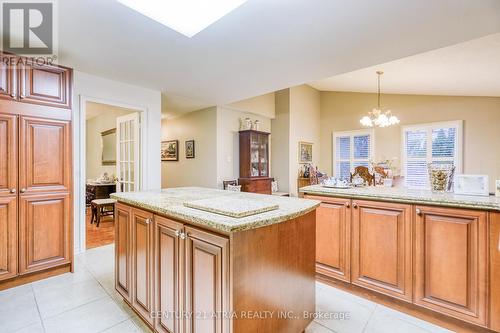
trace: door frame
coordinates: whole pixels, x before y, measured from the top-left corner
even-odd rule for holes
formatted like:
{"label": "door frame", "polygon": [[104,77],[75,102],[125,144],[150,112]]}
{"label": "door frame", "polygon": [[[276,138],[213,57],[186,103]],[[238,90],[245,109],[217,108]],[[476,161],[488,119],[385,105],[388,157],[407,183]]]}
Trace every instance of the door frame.
{"label": "door frame", "polygon": [[87,102],[92,102],[104,104],[112,106],[126,108],[138,112],[140,121],[140,141],[139,145],[140,149],[139,162],[140,165],[139,170],[140,188],[147,184],[144,170],[148,170],[149,153],[147,149],[148,145],[148,140],[147,131],[142,130],[147,127],[149,117],[147,108],[142,106],[133,105],[115,100],[111,100],[82,95],[78,95],[80,111],[78,123],[74,122],[74,126],[78,128],[80,146],[74,148],[78,155],[79,164],[74,166],[79,170],[75,173],[74,184],[74,192],[75,198],[74,202],[76,215],[74,230],[79,230],[79,248],[75,249],[75,253],[82,253],[86,251],[86,201],[85,197],[86,185],[86,111]]}

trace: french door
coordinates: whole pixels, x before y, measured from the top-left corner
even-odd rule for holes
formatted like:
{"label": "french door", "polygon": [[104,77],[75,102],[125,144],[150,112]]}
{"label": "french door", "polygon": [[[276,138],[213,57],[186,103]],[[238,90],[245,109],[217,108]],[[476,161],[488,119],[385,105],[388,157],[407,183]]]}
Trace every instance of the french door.
{"label": "french door", "polygon": [[139,170],[140,153],[139,149],[140,145],[140,118],[139,113],[133,113],[128,115],[122,116],[117,118],[117,146],[117,169],[118,181],[117,192],[123,192],[136,191],[140,189],[140,177]]}

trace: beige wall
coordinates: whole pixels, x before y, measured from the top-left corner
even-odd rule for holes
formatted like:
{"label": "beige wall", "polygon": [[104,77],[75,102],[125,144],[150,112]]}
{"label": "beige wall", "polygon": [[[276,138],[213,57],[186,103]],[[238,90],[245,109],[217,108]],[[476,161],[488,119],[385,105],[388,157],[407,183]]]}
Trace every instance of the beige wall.
{"label": "beige wall", "polygon": [[290,150],[290,89],[285,89],[276,92],[275,95],[276,113],[275,117],[271,122],[272,131],[271,142],[271,171],[272,175],[278,183],[279,190],[283,192],[289,192],[290,166],[289,168]]}
{"label": "beige wall", "polygon": [[[239,175],[239,132],[240,119],[248,117],[254,121],[260,120],[260,131],[271,131],[271,119],[259,115],[237,111],[226,107],[213,107],[203,110],[192,112],[176,118],[162,121],[162,140],[179,140],[180,150],[179,161],[162,162],[162,187],[199,186],[218,188],[222,188],[222,181],[237,179]],[[185,140],[195,140],[195,159],[185,159]]]}
{"label": "beige wall", "polygon": [[251,119],[252,121],[259,120],[260,124],[259,130],[269,132],[271,131],[271,119],[267,117],[261,116],[254,114],[236,111],[225,107],[218,107],[217,114],[217,158],[218,168],[217,184],[219,188],[222,188],[222,182],[225,180],[233,180],[239,178],[239,120],[247,117]]}
{"label": "beige wall", "polygon": [[275,100],[274,92],[240,101],[227,105],[226,108],[234,109],[240,111],[254,114],[268,118],[275,118]]}
{"label": "beige wall", "polygon": [[[192,112],[187,114],[173,119],[162,121],[162,141],[169,140],[179,140],[179,161],[167,161],[161,162],[162,177],[161,182],[162,188],[185,186],[198,186],[215,188],[217,185],[217,108],[213,107],[208,109]],[[195,159],[186,159],[185,154],[185,140],[195,140]]]}
{"label": "beige wall", "polygon": [[[382,105],[388,107],[399,117],[402,125],[458,120],[464,120],[464,173],[475,174],[487,174],[490,178],[490,191],[494,188],[494,179],[500,179],[500,98],[439,96],[401,95],[382,95]],[[335,92],[321,92],[321,152],[320,169],[332,174],[332,132],[341,131],[360,129],[359,119],[374,107],[377,101],[376,94]],[[397,164],[400,167],[401,153],[401,126],[395,126],[389,128],[375,129],[375,159],[398,157]]]}
{"label": "beige wall", "polygon": [[296,87],[290,88],[290,169],[290,191],[293,195],[297,196],[297,180],[299,169],[303,165],[299,163],[299,141],[313,143],[313,165],[319,165],[320,159],[319,151],[321,146],[320,137],[320,92],[306,85],[302,85]]}
{"label": "beige wall", "polygon": [[288,192],[295,196],[297,195],[297,180],[299,169],[302,165],[299,162],[299,142],[301,141],[313,143],[313,164],[318,165],[320,158],[319,154],[320,150],[320,93],[315,89],[305,85],[301,85],[276,92],[275,96],[276,108],[276,117],[272,121],[272,174],[278,182],[279,190]]}
{"label": "beige wall", "polygon": [[106,172],[110,175],[116,175],[116,165],[106,166],[102,165],[102,151],[101,132],[115,128],[116,128],[116,118],[133,112],[132,110],[113,107],[106,108],[103,104],[89,103],[87,105],[87,112],[91,112],[95,108],[100,114],[91,118],[86,121],[86,179],[96,179]]}

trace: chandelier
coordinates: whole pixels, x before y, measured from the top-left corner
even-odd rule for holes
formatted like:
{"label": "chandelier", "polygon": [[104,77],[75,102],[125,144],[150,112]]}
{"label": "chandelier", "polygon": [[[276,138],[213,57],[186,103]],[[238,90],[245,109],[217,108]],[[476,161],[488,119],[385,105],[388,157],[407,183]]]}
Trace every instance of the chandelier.
{"label": "chandelier", "polygon": [[382,71],[377,71],[376,73],[378,76],[378,106],[371,111],[370,111],[368,116],[364,116],[360,121],[361,124],[366,127],[375,127],[373,126],[382,127],[387,127],[392,125],[399,124],[400,120],[396,116],[392,115],[391,111],[383,109],[381,105],[380,78],[383,73]]}

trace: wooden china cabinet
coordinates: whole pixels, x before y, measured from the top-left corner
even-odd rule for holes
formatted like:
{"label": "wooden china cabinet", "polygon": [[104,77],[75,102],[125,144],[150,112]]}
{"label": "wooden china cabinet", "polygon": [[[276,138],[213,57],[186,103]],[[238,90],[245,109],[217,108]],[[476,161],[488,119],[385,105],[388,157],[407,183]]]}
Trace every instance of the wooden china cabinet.
{"label": "wooden china cabinet", "polygon": [[239,183],[242,187],[242,192],[251,192],[265,194],[271,194],[271,184],[272,180],[269,176],[269,133],[252,130],[239,131],[240,166],[240,174]]}
{"label": "wooden china cabinet", "polygon": [[0,53],[0,247],[0,290],[72,270],[73,245],[72,240],[72,179],[71,96],[72,70],[61,66],[32,64],[30,59],[9,54]]}

